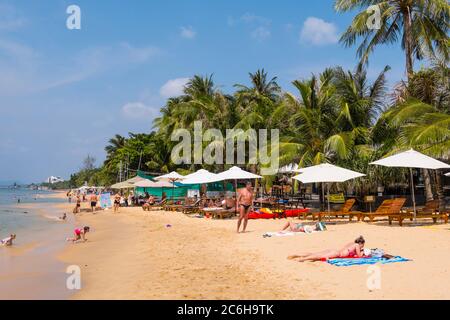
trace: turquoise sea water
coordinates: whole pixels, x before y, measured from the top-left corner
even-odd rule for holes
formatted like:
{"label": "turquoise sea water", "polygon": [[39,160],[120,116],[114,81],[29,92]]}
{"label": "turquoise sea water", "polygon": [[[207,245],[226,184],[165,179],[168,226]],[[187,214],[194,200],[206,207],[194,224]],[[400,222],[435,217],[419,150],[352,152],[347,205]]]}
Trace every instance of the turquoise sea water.
{"label": "turquoise sea water", "polygon": [[53,204],[62,203],[66,200],[62,198],[50,197],[50,192],[44,191],[36,191],[24,189],[0,189],[0,238],[2,239],[13,233],[18,236],[12,247],[0,247],[0,267],[2,278],[0,282],[0,299],[65,299],[71,295],[66,289],[65,282],[67,277],[65,273],[66,265],[57,260],[56,256],[66,245],[65,238],[71,235],[74,223],[70,215],[68,221],[63,222],[57,219],[65,212]]}

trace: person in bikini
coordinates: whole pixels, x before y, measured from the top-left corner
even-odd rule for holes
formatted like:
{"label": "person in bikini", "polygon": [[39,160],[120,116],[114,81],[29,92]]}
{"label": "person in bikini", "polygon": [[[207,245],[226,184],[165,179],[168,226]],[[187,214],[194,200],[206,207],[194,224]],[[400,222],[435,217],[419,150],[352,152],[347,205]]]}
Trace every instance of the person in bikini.
{"label": "person in bikini", "polygon": [[118,212],[120,206],[120,202],[121,196],[118,192],[114,197],[114,213]]}
{"label": "person in bikini", "polygon": [[79,195],[76,198],[76,206],[74,210],[74,214],[79,213],[80,213],[81,209],[81,199]]}
{"label": "person in bikini", "polygon": [[291,232],[297,233],[298,232],[311,233],[315,231],[321,231],[326,230],[326,228],[324,224],[320,222],[315,225],[316,226],[306,225],[302,223],[296,223],[292,221],[288,221],[284,226],[281,231],[282,232],[286,231],[287,230]]}
{"label": "person in bikini", "polygon": [[238,201],[240,213],[237,226],[237,230],[238,234],[240,231],[240,227],[243,220],[243,226],[243,231],[241,232],[245,233],[246,231],[250,209],[253,205],[253,192],[252,185],[249,181],[248,183],[247,181],[245,189],[240,190],[238,197]]}
{"label": "person in bikini", "polygon": [[331,249],[319,252],[311,253],[306,253],[298,255],[293,255],[288,257],[289,260],[297,260],[298,262],[313,261],[319,261],[340,258],[356,257],[360,258],[364,256],[364,250],[365,240],[362,235],[353,242],[346,245],[342,248],[337,250],[335,249]]}
{"label": "person in bikini", "polygon": [[74,231],[75,238],[67,238],[66,241],[72,241],[72,243],[74,243],[80,240],[83,240],[83,242],[86,242],[87,240],[85,236],[85,234],[89,232],[90,231],[90,227],[88,226],[86,226],[82,228],[76,228]]}

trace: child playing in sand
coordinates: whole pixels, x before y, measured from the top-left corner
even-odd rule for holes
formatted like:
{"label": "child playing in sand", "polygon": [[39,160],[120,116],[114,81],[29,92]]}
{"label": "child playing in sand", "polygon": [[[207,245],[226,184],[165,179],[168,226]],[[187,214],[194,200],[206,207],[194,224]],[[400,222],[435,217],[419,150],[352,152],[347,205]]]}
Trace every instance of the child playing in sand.
{"label": "child playing in sand", "polygon": [[16,239],[16,235],[15,234],[11,234],[10,236],[2,240],[0,240],[1,245],[6,246],[12,246],[13,244],[13,240]]}
{"label": "child playing in sand", "polygon": [[89,232],[90,231],[90,227],[86,226],[81,229],[82,228],[76,228],[74,231],[75,237],[73,238],[67,238],[66,241],[71,241],[74,243],[80,240],[83,240],[85,243],[87,240],[85,234]]}
{"label": "child playing in sand", "polygon": [[319,261],[340,258],[356,257],[360,258],[364,256],[364,250],[365,240],[362,235],[353,242],[346,245],[342,248],[338,250],[334,249],[331,249],[319,252],[313,253],[306,253],[298,255],[289,256],[288,259],[291,260],[297,260],[298,262],[313,261]]}

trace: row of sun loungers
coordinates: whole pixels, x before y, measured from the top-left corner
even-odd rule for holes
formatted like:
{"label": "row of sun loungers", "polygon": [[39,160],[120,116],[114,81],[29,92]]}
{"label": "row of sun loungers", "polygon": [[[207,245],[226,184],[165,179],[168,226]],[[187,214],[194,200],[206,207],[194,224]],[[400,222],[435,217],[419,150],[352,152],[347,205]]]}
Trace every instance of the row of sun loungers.
{"label": "row of sun loungers", "polygon": [[[384,200],[382,204],[373,212],[369,212],[351,211],[356,201],[355,199],[348,199],[340,210],[329,213],[330,212],[320,212],[310,213],[312,219],[321,221],[324,217],[349,218],[349,222],[355,218],[359,221],[364,221],[367,219],[372,223],[379,218],[387,218],[390,225],[394,221],[398,221],[400,226],[402,226],[404,220],[414,220],[414,212],[410,210],[402,210],[407,200],[404,198],[396,198],[394,199]],[[416,212],[416,219],[420,220],[423,219],[432,219],[434,223],[437,223],[438,219],[448,224],[449,212],[439,212],[439,200],[428,201],[424,208]],[[308,213],[303,213],[303,218],[307,217]]]}
{"label": "row of sun loungers", "polygon": [[[414,220],[414,212],[411,210],[404,210],[403,208],[406,202],[406,198],[396,198],[392,199],[384,200],[380,206],[373,212],[364,212],[352,210],[356,203],[356,199],[348,199],[339,210],[331,212],[301,212],[298,217],[300,219],[307,219],[310,215],[313,220],[317,220],[321,221],[325,218],[348,218],[351,222],[355,217],[357,221],[368,221],[372,223],[381,218],[387,218],[390,224],[397,220],[401,227],[405,220]],[[204,208],[202,199],[192,199],[186,198],[184,204],[168,204],[167,200],[158,203],[147,208],[147,210],[162,210],[176,212],[181,212],[185,214],[204,214],[217,219],[224,219],[236,216],[236,210],[234,207],[230,209],[220,208]],[[448,224],[449,216],[449,212],[439,212],[439,200],[434,200],[426,203],[425,208],[416,211],[416,219],[420,220],[425,219],[431,219],[435,223],[442,221]]]}

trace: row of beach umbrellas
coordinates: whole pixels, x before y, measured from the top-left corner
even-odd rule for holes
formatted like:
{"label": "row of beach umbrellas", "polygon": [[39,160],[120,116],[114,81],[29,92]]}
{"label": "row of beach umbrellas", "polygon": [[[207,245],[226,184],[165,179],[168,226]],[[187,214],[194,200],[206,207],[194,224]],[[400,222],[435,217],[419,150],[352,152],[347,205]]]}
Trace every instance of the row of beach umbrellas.
{"label": "row of beach umbrellas", "polygon": [[[117,189],[139,187],[159,188],[168,187],[176,188],[175,182],[179,182],[184,185],[188,185],[205,184],[229,180],[233,181],[237,187],[237,180],[249,180],[262,178],[261,176],[245,171],[238,167],[233,167],[228,170],[218,174],[212,173],[206,170],[202,169],[186,176],[182,176],[176,172],[172,172],[163,176],[157,177],[153,181],[139,177],[134,178],[112,186]],[[364,174],[343,168],[330,164],[326,163],[306,168],[298,168],[298,166],[289,166],[284,168],[284,172],[294,172],[301,173],[293,178],[303,183],[338,183],[366,176]],[[405,168],[409,168],[411,177],[411,188],[414,211],[416,214],[416,205],[413,178],[413,169],[450,169],[450,165],[432,158],[416,151],[411,149],[411,150],[387,157],[371,163],[373,165],[388,167]],[[329,194],[329,187],[328,190],[328,211],[330,211]],[[450,172],[445,175],[450,177]]]}
{"label": "row of beach umbrellas", "polygon": [[[379,166],[395,168],[408,168],[410,172],[410,179],[414,216],[414,220],[416,223],[416,203],[413,176],[413,169],[428,169],[432,170],[443,169],[450,169],[450,165],[430,157],[411,149],[411,150],[387,157],[371,163],[369,164]],[[303,183],[324,183],[343,182],[365,176],[364,174],[335,166],[330,164],[323,164],[316,166],[297,170],[295,171],[302,173],[299,175],[293,178],[300,181]],[[329,187],[328,190],[328,210],[330,213],[329,194]],[[450,172],[445,175],[450,177]]]}

